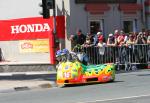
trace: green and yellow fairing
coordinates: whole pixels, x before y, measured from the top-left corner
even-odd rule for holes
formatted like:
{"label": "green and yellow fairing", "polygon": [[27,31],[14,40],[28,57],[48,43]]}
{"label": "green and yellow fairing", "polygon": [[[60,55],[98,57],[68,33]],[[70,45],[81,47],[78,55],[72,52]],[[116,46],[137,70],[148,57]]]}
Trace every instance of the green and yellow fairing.
{"label": "green and yellow fairing", "polygon": [[113,64],[108,64],[92,65],[86,66],[81,63],[77,61],[72,62],[68,61],[67,62],[63,62],[59,64],[57,72],[57,84],[74,84],[81,83],[98,82],[105,82],[114,81],[115,77],[115,65]]}

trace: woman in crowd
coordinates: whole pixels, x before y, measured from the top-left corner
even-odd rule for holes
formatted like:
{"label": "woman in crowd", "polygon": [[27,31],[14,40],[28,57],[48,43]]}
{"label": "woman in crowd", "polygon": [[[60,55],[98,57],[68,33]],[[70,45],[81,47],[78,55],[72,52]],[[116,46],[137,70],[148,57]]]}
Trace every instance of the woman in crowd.
{"label": "woman in crowd", "polygon": [[126,43],[127,39],[127,37],[125,33],[121,30],[119,35],[117,39],[117,42],[118,46],[122,46]]}
{"label": "woman in crowd", "polygon": [[135,37],[133,33],[131,33],[131,35],[130,33],[127,41],[126,44],[128,46],[135,44]]}
{"label": "woman in crowd", "polygon": [[137,38],[135,42],[137,44],[146,44],[147,43],[147,39],[145,35],[141,32],[139,32],[139,35],[138,33]]}
{"label": "woman in crowd", "polygon": [[107,41],[107,46],[112,47],[117,46],[117,40],[113,34],[111,34],[113,33],[109,34]]}

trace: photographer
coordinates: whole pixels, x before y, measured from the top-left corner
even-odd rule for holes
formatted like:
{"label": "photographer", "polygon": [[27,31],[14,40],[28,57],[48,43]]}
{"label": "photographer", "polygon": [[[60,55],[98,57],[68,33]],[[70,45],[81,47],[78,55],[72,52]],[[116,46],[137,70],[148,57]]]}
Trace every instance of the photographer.
{"label": "photographer", "polygon": [[137,44],[146,44],[147,43],[147,39],[145,35],[141,32],[139,32],[139,35],[138,33],[137,38],[135,42]]}
{"label": "photographer", "polygon": [[134,53],[136,54],[135,57],[135,62],[140,63],[138,66],[140,66],[137,68],[146,68],[144,67],[148,64],[143,64],[146,63],[146,55],[144,54],[146,54],[144,50],[145,50],[145,46],[142,44],[146,44],[147,43],[147,39],[146,35],[141,32],[139,32],[139,34],[137,36],[136,42],[135,43],[139,45],[135,45],[134,48]]}

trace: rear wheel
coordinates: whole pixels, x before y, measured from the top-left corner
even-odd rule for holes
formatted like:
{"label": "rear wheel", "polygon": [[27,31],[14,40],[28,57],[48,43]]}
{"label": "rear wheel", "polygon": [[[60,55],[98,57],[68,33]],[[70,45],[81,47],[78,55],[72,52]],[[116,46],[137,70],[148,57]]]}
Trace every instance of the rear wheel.
{"label": "rear wheel", "polygon": [[114,79],[113,79],[111,80],[110,81],[110,82],[114,82]]}

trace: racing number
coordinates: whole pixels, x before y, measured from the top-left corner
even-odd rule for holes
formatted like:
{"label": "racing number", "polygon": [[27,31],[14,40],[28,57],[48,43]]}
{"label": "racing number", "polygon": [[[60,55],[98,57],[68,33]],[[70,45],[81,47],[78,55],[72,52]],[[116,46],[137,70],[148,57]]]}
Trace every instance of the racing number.
{"label": "racing number", "polygon": [[64,75],[65,78],[70,78],[71,77],[71,73],[67,72],[65,72]]}

